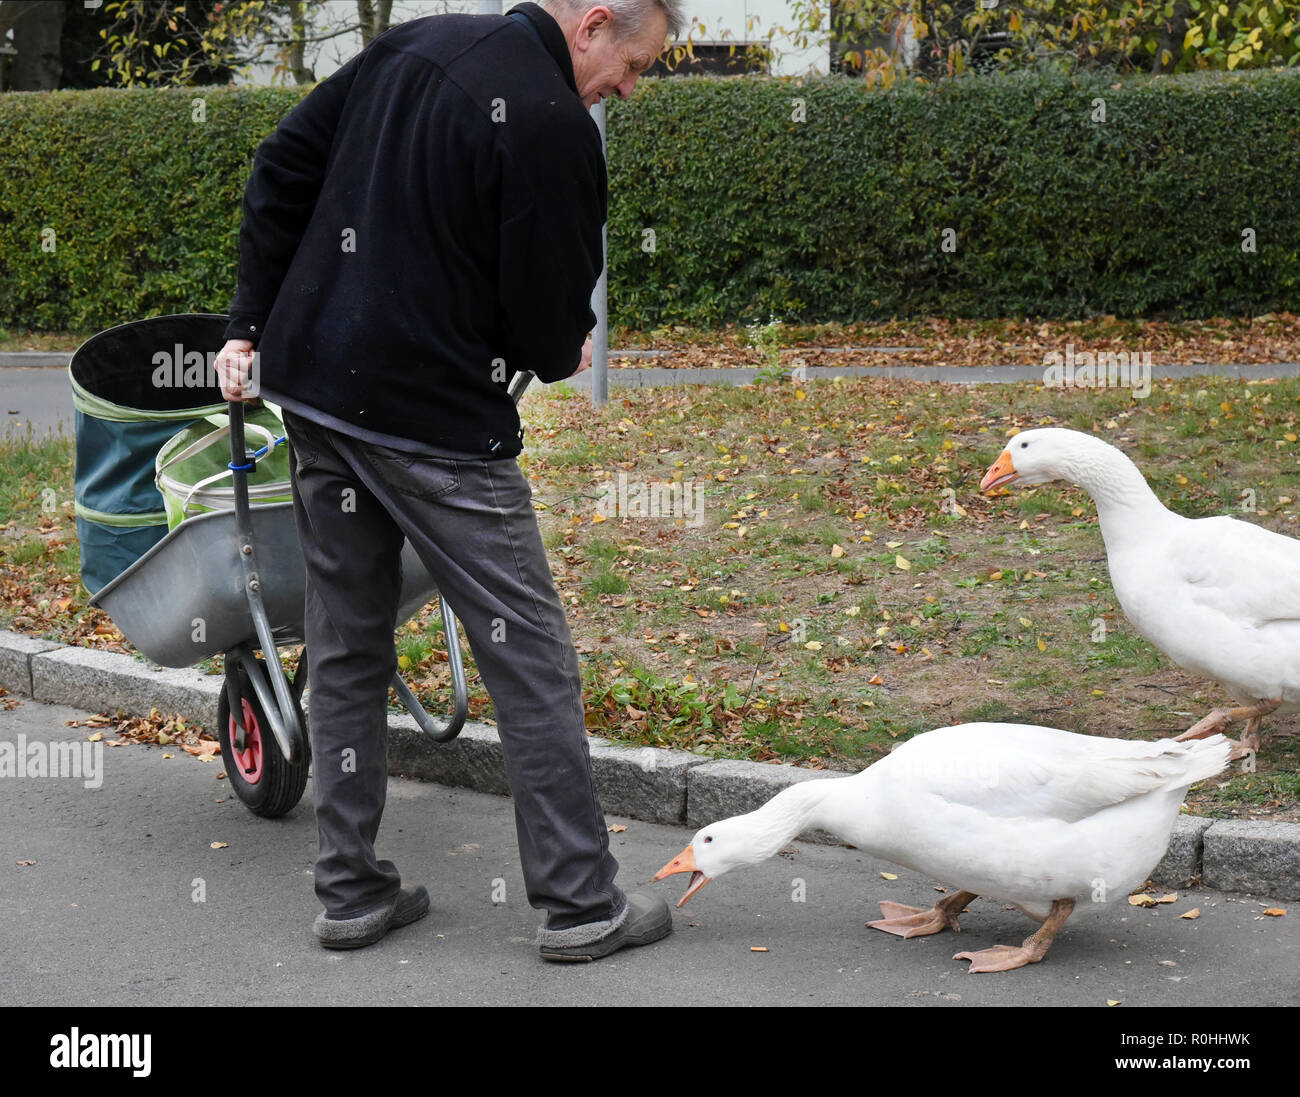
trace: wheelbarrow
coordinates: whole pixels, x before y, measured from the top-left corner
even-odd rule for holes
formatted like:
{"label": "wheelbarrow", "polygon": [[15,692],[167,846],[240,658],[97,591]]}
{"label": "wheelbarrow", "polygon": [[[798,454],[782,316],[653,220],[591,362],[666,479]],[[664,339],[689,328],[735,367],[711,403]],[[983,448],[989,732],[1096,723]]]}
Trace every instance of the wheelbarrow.
{"label": "wheelbarrow", "polygon": [[[229,403],[233,509],[216,510],[185,519],[126,570],[94,594],[89,603],[105,610],[121,633],[147,658],[166,667],[187,667],[218,654],[224,655],[225,681],[218,708],[218,738],[235,795],[256,815],[281,817],[300,801],[309,775],[310,747],[301,702],[308,675],[305,647],[292,679],[285,673],[277,648],[303,644],[306,570],[291,501],[249,506],[247,475],[266,448],[250,453],[245,444],[242,402]],[[425,735],[438,742],[453,740],[463,727],[468,707],[466,679],[459,641],[459,624],[445,600],[440,601],[454,695],[451,716],[438,719],[423,708],[398,672],[390,683]],[[402,549],[402,578],[397,623],[406,622],[438,594],[436,583],[408,539]],[[523,371],[513,377],[508,391],[517,404],[535,375]]]}

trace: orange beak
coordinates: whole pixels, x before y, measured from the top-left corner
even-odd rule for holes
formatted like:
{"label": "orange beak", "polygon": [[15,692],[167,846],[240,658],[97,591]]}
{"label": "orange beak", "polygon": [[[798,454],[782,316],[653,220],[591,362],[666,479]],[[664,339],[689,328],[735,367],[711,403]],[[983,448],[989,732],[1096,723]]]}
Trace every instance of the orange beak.
{"label": "orange beak", "polygon": [[1019,475],[1014,467],[1010,451],[1005,449],[997,460],[986,472],[979,485],[981,491],[985,491],[1008,484],[1015,480]]}
{"label": "orange beak", "polygon": [[693,846],[688,845],[681,853],[667,864],[653,877],[653,881],[659,881],[671,875],[684,872],[692,872],[688,888],[676,905],[679,909],[686,901],[706,884],[710,880],[698,868],[695,862]]}

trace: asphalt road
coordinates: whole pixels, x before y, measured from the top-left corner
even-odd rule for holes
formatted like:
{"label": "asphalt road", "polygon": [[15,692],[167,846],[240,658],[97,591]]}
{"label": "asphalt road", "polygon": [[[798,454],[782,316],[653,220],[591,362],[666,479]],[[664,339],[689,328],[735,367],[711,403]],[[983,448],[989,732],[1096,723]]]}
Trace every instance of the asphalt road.
{"label": "asphalt road", "polygon": [[66,368],[30,368],[0,367],[0,437],[15,432],[25,435],[29,424],[37,440],[60,430],[70,438],[74,435],[74,408]]}
{"label": "asphalt road", "polygon": [[[29,423],[38,438],[60,429],[70,437],[74,434],[72,397],[64,367],[0,367],[0,436],[10,431],[26,432]],[[1041,381],[1042,367],[1029,366],[951,367],[921,367],[903,366],[891,369],[847,365],[816,370],[817,377],[871,375],[891,376],[922,380],[967,383],[1004,383],[1031,380]],[[637,387],[697,383],[747,383],[759,372],[753,369],[676,369],[646,366],[634,370],[620,369],[610,371],[610,387]],[[1156,378],[1220,375],[1246,378],[1287,377],[1300,373],[1300,363],[1281,363],[1269,365],[1212,366],[1208,365],[1179,365],[1155,367]],[[591,372],[586,372],[567,383],[583,393],[591,390]]]}
{"label": "asphalt road", "polygon": [[[430,916],[355,954],[323,951],[309,933],[318,905],[311,890],[315,835],[309,797],[280,821],[255,818],[231,793],[218,762],[204,763],[178,750],[137,745],[103,749],[100,787],[75,777],[0,776],[0,1003],[22,1006],[325,1005],[1049,1005],[1300,1005],[1300,908],[1281,918],[1260,914],[1269,901],[1195,889],[1170,906],[1149,910],[1113,905],[1071,920],[1042,964],[1004,974],[972,976],[954,952],[1023,940],[1034,924],[991,900],[979,899],[963,918],[963,932],[904,941],[864,927],[881,898],[927,907],[937,896],[933,882],[841,847],[796,845],[791,854],[713,881],[675,915],[675,932],[661,943],[586,965],[551,965],[540,961],[531,940],[541,917],[525,903],[509,799],[393,778],[379,846],[411,882],[425,883],[434,899]],[[611,835],[625,888],[648,887],[675,902],[684,889],[684,877],[648,884],[652,874],[690,840],[687,829],[611,818],[628,829]],[[90,730],[64,726],[86,713],[24,700],[0,715],[0,742],[83,740]],[[1197,921],[1176,917],[1195,905]]]}

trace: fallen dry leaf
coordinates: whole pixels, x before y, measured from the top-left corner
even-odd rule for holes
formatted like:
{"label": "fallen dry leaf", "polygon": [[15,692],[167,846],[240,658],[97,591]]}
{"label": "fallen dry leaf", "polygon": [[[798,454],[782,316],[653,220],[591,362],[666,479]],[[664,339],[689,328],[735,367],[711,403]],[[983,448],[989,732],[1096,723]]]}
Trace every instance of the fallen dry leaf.
{"label": "fallen dry leaf", "polygon": [[886,872],[881,872],[881,877],[888,880],[896,880],[899,878],[897,874]]}
{"label": "fallen dry leaf", "polygon": [[1267,916],[1276,917],[1281,917],[1287,914],[1286,908],[1274,907],[1263,909],[1262,914]]}
{"label": "fallen dry leaf", "polygon": [[217,842],[213,842],[210,844],[210,848],[215,849],[228,848],[228,843],[219,841]]}
{"label": "fallen dry leaf", "polygon": [[767,947],[761,946],[751,946],[750,949],[751,952],[760,952],[765,953],[769,951]]}
{"label": "fallen dry leaf", "polygon": [[1199,918],[1200,914],[1199,908],[1194,908],[1186,912],[1185,912],[1178,916],[1183,919],[1195,919]]}
{"label": "fallen dry leaf", "polygon": [[36,860],[32,859],[26,860],[20,860],[15,863],[20,866],[31,866],[37,864]]}
{"label": "fallen dry leaf", "polygon": [[1122,1004],[1124,1000],[1115,1000],[1107,999],[1107,1006],[1116,1006]]}
{"label": "fallen dry leaf", "polygon": [[613,824],[608,826],[607,831],[614,833],[620,833],[624,832],[628,829],[626,825],[618,824]]}
{"label": "fallen dry leaf", "polygon": [[1157,900],[1152,896],[1147,894],[1129,895],[1128,901],[1130,905],[1138,907],[1151,907],[1156,905]]}

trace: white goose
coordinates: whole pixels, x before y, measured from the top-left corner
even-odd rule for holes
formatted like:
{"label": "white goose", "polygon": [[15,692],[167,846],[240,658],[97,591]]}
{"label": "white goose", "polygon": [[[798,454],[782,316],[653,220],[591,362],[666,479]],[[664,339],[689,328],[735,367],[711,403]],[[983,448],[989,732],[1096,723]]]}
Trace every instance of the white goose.
{"label": "white goose", "polygon": [[958,890],[927,910],[881,901],[883,918],[868,925],[904,937],[932,934],[957,925],[957,915],[979,894],[1009,901],[1043,924],[1021,946],[998,946],[953,957],[972,961],[971,972],[1003,971],[1040,961],[1076,904],[1094,905],[1127,896],[1161,860],[1187,787],[1219,773],[1228,763],[1229,743],[1222,735],[1191,743],[1114,740],[1030,725],[974,723],[938,729],[916,736],[858,774],[845,778],[808,781],[784,789],[758,810],[706,826],[653,879],[684,872],[693,873],[679,907],[711,880],[729,871],[766,860],[806,828],[822,827],[871,855],[924,874]]}
{"label": "white goose", "polygon": [[1017,482],[1036,485],[1060,478],[1084,489],[1096,503],[1112,585],[1124,612],[1138,632],[1180,666],[1216,681],[1241,707],[1215,710],[1178,739],[1198,738],[1225,729],[1232,719],[1248,720],[1240,744],[1234,744],[1234,759],[1259,749],[1262,718],[1270,712],[1300,709],[1300,541],[1227,516],[1190,519],[1172,512],[1159,501],[1133,462],[1117,448],[1092,435],[1059,428],[1040,428],[1017,433],[980,482],[981,491]]}

